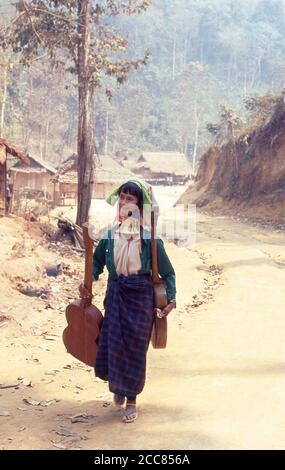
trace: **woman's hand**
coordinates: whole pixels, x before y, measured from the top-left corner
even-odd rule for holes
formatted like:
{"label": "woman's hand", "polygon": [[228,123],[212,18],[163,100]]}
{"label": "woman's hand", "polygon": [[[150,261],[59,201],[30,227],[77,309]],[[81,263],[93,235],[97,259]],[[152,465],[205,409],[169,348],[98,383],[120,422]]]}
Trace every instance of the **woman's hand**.
{"label": "woman's hand", "polygon": [[161,316],[164,317],[168,315],[169,315],[169,314],[173,309],[174,308],[174,304],[171,302],[162,310]]}

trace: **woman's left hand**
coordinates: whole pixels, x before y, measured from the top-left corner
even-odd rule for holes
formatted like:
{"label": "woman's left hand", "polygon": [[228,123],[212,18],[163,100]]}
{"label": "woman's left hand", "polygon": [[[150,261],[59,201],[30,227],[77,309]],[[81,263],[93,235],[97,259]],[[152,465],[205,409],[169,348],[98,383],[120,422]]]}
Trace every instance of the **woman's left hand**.
{"label": "woman's left hand", "polygon": [[164,317],[168,315],[169,315],[169,313],[173,310],[174,306],[173,303],[169,303],[163,310],[162,312],[162,316]]}

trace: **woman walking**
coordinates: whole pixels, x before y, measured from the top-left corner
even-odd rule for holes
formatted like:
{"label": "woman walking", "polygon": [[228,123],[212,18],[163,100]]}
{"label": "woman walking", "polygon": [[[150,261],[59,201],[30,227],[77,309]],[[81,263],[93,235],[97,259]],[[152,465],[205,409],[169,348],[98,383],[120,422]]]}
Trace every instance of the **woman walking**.
{"label": "woman walking", "polygon": [[[137,417],[137,395],[141,393],[144,387],[146,370],[146,357],[152,329],[154,301],[153,288],[151,277],[151,239],[150,232],[143,227],[144,214],[143,207],[151,208],[152,203],[151,188],[144,181],[134,179],[123,184],[107,198],[107,202],[113,205],[118,199],[118,210],[116,219],[111,229],[104,234],[96,248],[93,257],[93,276],[96,281],[106,265],[109,274],[106,293],[104,301],[105,313],[100,335],[95,367],[95,375],[103,380],[108,381],[110,390],[114,395],[114,402],[118,405],[125,405],[125,410],[123,422],[128,423],[133,422]],[[158,272],[165,282],[168,302],[162,314],[167,316],[176,305],[175,300],[176,291],[174,270],[165,250],[162,239],[157,239]]]}

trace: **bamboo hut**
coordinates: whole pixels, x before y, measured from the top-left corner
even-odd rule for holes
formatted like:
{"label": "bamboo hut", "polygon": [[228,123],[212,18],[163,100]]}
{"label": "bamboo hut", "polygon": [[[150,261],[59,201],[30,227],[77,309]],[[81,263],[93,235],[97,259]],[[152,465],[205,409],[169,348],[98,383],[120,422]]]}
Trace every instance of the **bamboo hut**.
{"label": "bamboo hut", "polygon": [[143,152],[136,160],[132,159],[125,159],[122,163],[125,167],[129,169],[138,176],[155,185],[183,185],[187,183],[193,175],[193,171],[190,163],[183,153],[171,152]]}
{"label": "bamboo hut", "polygon": [[11,198],[13,190],[12,182],[10,181],[8,176],[9,160],[12,156],[16,158],[16,161],[19,160],[21,164],[25,165],[28,169],[28,165],[30,165],[30,160],[27,155],[25,155],[13,146],[7,142],[8,141],[0,137],[0,215],[4,215],[10,212],[10,206]]}

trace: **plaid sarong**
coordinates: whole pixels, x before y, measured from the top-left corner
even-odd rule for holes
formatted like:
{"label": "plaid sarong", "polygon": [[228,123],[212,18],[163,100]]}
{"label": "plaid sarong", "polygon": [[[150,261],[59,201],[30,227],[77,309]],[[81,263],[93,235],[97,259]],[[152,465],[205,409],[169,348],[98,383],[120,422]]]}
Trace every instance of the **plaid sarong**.
{"label": "plaid sarong", "polygon": [[106,303],[105,314],[100,335],[95,367],[96,376],[109,382],[109,388],[111,392],[126,396],[133,396],[139,394],[143,389],[145,383],[146,363],[146,356],[151,334],[153,318],[153,286],[149,274],[139,274],[126,276],[120,275],[117,280],[112,281],[109,285],[106,297]]}

